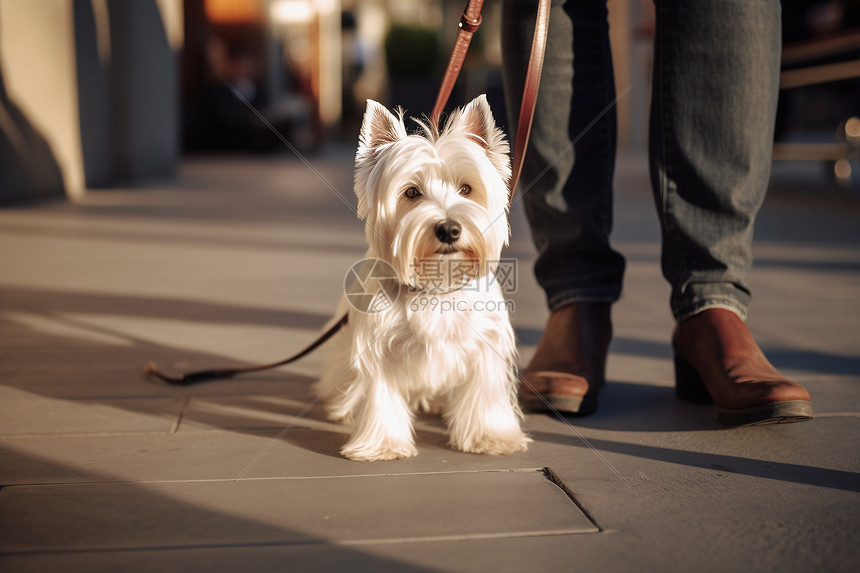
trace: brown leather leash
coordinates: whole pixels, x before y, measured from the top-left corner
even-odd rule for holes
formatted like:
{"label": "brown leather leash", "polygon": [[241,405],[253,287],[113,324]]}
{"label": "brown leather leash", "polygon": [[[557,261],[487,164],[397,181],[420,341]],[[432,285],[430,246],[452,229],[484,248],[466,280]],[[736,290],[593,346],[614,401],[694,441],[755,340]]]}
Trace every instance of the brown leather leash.
{"label": "brown leather leash", "polygon": [[173,376],[160,371],[153,362],[149,362],[145,365],[144,372],[172,385],[188,386],[205,380],[230,378],[236,375],[271,369],[294,362],[310,353],[329,339],[347,323],[348,314],[344,314],[338,321],[331,326],[307,347],[298,353],[287,358],[273,363],[236,368],[211,369],[196,371],[177,376]]}
{"label": "brown leather leash", "polygon": [[[537,16],[518,119],[509,196],[509,205],[513,198],[520,175],[524,157],[528,144],[540,82],[545,53],[549,21],[550,0],[539,0]],[[482,24],[481,11],[484,0],[469,0],[460,18],[458,35],[441,84],[431,117],[438,123],[461,69],[473,35]]]}
{"label": "brown leather leash", "polygon": [[[517,126],[509,199],[510,204],[517,186],[524,157],[528,144],[544,59],[548,27],[550,0],[539,0],[538,11]],[[143,372],[171,385],[187,386],[207,380],[229,378],[239,374],[268,370],[291,363],[305,356],[326,342],[348,322],[348,312],[331,326],[308,346],[298,353],[277,362],[240,368],[208,369],[196,371],[177,376],[172,376],[158,369],[154,363],[148,361]],[[469,0],[459,22],[459,31],[438,94],[431,116],[434,122],[438,123],[461,69],[472,38],[482,22],[481,9],[484,0]]]}

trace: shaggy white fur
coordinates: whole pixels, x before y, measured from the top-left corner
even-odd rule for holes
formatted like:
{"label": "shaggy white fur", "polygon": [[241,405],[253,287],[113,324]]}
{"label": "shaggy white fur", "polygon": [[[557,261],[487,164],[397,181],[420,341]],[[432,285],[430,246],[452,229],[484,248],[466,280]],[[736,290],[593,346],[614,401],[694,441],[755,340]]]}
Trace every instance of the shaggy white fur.
{"label": "shaggy white fur", "polygon": [[[397,117],[376,101],[368,101],[356,157],[355,182],[359,216],[366,221],[367,257],[386,261],[396,272],[395,298],[381,310],[365,313],[342,302],[340,311],[349,311],[348,323],[333,340],[333,350],[317,390],[326,395],[331,419],[353,424],[353,432],[341,454],[355,460],[387,460],[417,455],[412,422],[417,409],[440,412],[448,424],[451,446],[468,453],[505,454],[525,450],[530,440],[520,428],[522,416],[516,401],[515,340],[503,294],[496,277],[501,251],[509,236],[507,216],[510,167],[507,142],[495,123],[485,96],[480,96],[463,108],[452,113],[441,132],[424,122],[420,133],[408,135],[401,112]],[[439,224],[445,221],[459,228],[459,237],[440,236]],[[370,280],[363,286],[373,293],[386,279]]]}

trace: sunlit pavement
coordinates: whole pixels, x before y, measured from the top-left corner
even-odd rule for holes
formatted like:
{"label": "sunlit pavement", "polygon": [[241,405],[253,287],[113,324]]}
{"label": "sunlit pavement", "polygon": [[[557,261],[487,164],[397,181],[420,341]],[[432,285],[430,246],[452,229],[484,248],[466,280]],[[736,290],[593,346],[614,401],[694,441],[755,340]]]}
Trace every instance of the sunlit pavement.
{"label": "sunlit pavement", "polygon": [[[619,158],[614,243],[628,259],[624,296],[614,309],[615,335],[599,411],[586,419],[527,415],[526,426],[534,441],[527,453],[490,458],[451,451],[440,419],[421,417],[417,433],[419,456],[398,462],[357,463],[338,456],[349,429],[327,421],[309,389],[325,357],[319,352],[289,367],[183,389],[168,387],[142,376],[148,359],[171,371],[272,361],[307,344],[334,311],[347,269],[364,254],[363,229],[353,210],[351,150],[343,146],[310,159],[314,171],[294,157],[186,159],[178,180],[145,188],[92,191],[80,205],[59,203],[0,209],[0,571],[855,571],[860,556],[860,207],[826,190],[774,189],[757,225],[751,329],[775,366],[810,390],[817,419],[808,423],[726,430],[717,425],[711,408],[674,399],[667,288],[659,271],[659,231],[651,202],[645,157],[630,153]],[[538,341],[547,311],[531,272],[533,252],[519,202],[514,208],[510,256],[519,260],[513,315],[524,363]]]}

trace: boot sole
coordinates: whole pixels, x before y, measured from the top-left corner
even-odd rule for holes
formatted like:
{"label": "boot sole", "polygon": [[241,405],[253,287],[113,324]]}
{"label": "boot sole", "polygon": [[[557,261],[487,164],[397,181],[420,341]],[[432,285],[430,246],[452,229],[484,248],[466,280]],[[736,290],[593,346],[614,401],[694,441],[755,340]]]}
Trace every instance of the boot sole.
{"label": "boot sole", "polygon": [[597,399],[562,395],[551,395],[547,396],[533,395],[521,395],[520,399],[523,406],[534,412],[554,412],[554,411],[582,416],[592,414],[597,411]]}
{"label": "boot sole", "polygon": [[811,403],[804,400],[795,400],[766,404],[754,407],[738,409],[732,409],[716,406],[717,418],[720,423],[727,426],[749,426],[792,423],[806,421],[814,419]]}
{"label": "boot sole", "polygon": [[[780,402],[769,403],[746,408],[726,408],[715,405],[717,420],[723,425],[735,427],[791,423],[806,421],[814,419],[811,403],[805,400],[791,400]],[[676,354],[675,359],[676,383],[676,396],[683,400],[695,403],[714,403],[698,371],[686,360]]]}

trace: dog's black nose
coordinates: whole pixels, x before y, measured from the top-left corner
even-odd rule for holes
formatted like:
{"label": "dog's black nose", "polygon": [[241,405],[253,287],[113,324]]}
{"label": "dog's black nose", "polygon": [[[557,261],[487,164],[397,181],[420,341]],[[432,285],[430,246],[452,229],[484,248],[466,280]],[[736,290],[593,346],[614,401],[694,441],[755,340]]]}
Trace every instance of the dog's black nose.
{"label": "dog's black nose", "polygon": [[436,237],[443,243],[451,244],[455,242],[459,239],[461,232],[461,228],[460,224],[452,220],[446,219],[436,224],[434,228]]}

